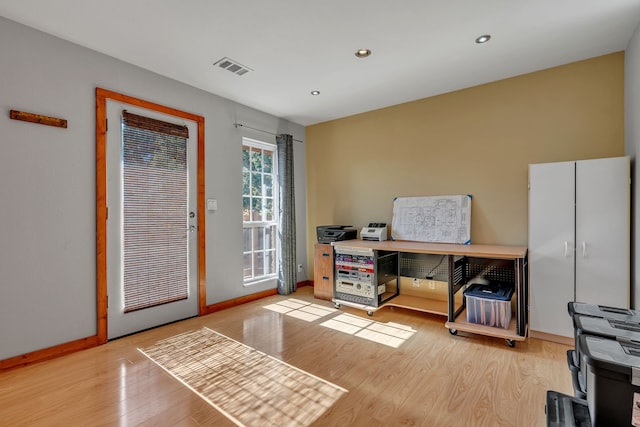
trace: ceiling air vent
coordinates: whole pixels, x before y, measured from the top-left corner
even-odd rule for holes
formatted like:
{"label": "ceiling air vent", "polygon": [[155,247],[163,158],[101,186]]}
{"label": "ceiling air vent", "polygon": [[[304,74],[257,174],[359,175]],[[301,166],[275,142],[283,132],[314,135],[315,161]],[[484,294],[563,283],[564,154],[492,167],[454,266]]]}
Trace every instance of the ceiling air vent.
{"label": "ceiling air vent", "polygon": [[214,65],[227,70],[233,73],[241,76],[253,70],[247,67],[242,65],[235,61],[227,57],[225,57],[214,63]]}

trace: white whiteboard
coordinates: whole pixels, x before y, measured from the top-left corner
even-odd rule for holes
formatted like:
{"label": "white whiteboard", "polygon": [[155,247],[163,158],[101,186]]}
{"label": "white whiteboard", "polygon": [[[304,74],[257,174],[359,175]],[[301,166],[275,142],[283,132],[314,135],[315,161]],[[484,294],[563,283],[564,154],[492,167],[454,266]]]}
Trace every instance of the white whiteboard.
{"label": "white whiteboard", "polygon": [[391,239],[427,242],[470,244],[471,206],[471,195],[450,195],[446,196],[403,197],[394,199]]}

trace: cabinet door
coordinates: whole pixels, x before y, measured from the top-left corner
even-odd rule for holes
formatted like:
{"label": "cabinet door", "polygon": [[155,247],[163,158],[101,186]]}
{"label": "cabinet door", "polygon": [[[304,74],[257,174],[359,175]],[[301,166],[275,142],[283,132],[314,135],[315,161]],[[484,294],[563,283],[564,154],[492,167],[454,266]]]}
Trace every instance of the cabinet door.
{"label": "cabinet door", "polygon": [[315,246],[314,271],[314,297],[319,299],[330,300],[333,298],[334,266],[333,247],[329,244],[322,244],[316,243]]}
{"label": "cabinet door", "polygon": [[630,166],[628,157],[576,161],[576,301],[588,303],[628,308],[629,304],[630,257],[629,253],[630,237]]}
{"label": "cabinet door", "polygon": [[567,303],[574,300],[574,209],[575,161],[555,163],[529,165],[529,248],[530,330],[568,337],[573,336],[573,325],[567,311]]}

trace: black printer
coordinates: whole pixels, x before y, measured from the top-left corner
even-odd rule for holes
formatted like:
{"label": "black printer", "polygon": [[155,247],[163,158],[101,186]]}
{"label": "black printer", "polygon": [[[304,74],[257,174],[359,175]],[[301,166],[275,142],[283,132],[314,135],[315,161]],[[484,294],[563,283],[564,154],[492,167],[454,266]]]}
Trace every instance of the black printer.
{"label": "black printer", "polygon": [[325,225],[321,226],[317,226],[317,237],[318,243],[330,243],[336,241],[349,240],[357,238],[357,229],[347,227],[352,227],[350,225]]}

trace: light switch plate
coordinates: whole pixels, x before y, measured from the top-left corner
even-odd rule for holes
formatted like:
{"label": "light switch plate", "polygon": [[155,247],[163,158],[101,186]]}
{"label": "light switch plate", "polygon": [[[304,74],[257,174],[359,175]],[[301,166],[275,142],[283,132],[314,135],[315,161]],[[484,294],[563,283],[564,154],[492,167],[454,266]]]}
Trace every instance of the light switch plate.
{"label": "light switch plate", "polygon": [[207,210],[210,211],[216,211],[218,207],[217,199],[207,199]]}

